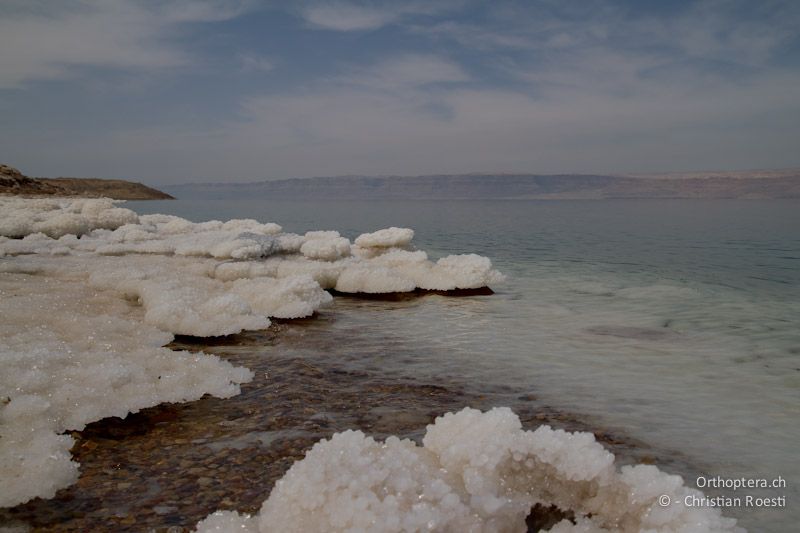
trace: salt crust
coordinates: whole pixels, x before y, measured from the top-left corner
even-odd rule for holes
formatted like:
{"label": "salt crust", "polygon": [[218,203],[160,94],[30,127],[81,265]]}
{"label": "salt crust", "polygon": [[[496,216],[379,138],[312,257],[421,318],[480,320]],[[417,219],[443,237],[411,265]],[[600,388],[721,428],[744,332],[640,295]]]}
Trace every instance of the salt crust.
{"label": "salt crust", "polygon": [[482,287],[503,279],[487,259],[473,255],[451,256],[432,263],[424,252],[407,249],[414,231],[394,228],[360,236],[356,247],[336,232],[283,233],[280,226],[248,219],[196,223],[169,215],[139,215],[108,199],[29,199],[0,197],[0,358],[3,362],[0,394],[0,506],[12,506],[35,497],[50,497],[77,479],[78,465],[69,458],[73,439],[62,432],[82,429],[87,423],[110,416],[121,416],[164,402],[192,401],[207,393],[220,397],[234,396],[253,374],[210,355],[175,352],[162,347],[176,335],[215,336],[268,327],[269,317],[290,318],[309,316],[332,299],[324,289],[370,293]]}
{"label": "salt crust", "polygon": [[368,233],[360,235],[355,241],[356,245],[363,248],[390,248],[397,247],[402,248],[409,245],[414,235],[414,230],[407,228],[402,228],[393,227],[385,229],[379,230],[373,233]]}
{"label": "salt crust", "polygon": [[96,292],[86,285],[85,275],[74,269],[62,266],[58,276],[44,275],[29,265],[22,264],[15,274],[7,261],[0,260],[4,272],[0,277],[0,358],[3,362],[3,371],[0,375],[0,490],[0,506],[11,506],[36,497],[52,497],[57,490],[74,482],[78,475],[78,464],[71,460],[72,437],[60,434],[66,430],[80,430],[89,422],[111,416],[125,417],[128,413],[164,402],[181,402],[197,399],[207,393],[224,399],[239,393],[239,384],[251,380],[250,370],[235,367],[213,355],[171,350],[161,347],[172,339],[172,335],[145,323],[140,311],[109,291]]}
{"label": "salt crust", "polygon": [[[469,408],[446,414],[429,426],[421,448],[411,441],[391,437],[382,443],[357,431],[346,431],[319,442],[279,480],[256,517],[229,511],[215,512],[197,525],[198,533],[223,532],[394,531],[526,532],[525,518],[536,503],[574,512],[576,523],[565,519],[552,528],[551,532],[675,532],[690,533],[743,531],[733,519],[722,517],[718,509],[683,506],[685,496],[702,494],[683,485],[681,477],[669,475],[647,465],[615,467],[614,456],[603,448],[590,433],[571,433],[542,426],[533,431],[523,431],[518,417],[508,408],[497,408],[485,413]],[[659,505],[659,496],[668,495],[674,503],[666,508]]]}
{"label": "salt crust", "polygon": [[57,238],[67,234],[82,235],[94,229],[103,228],[114,229],[128,223],[135,223],[138,217],[132,210],[114,207],[115,201],[108,199],[23,199],[11,197],[0,199],[0,211],[4,214],[0,221],[0,235],[11,237],[21,237],[35,233],[42,233],[50,237]]}
{"label": "salt crust", "polygon": [[[358,237],[353,246],[336,232],[310,232],[303,236],[281,233],[280,226],[249,220],[194,222],[166,215],[139,216],[109,200],[26,200],[0,198],[0,295],[3,373],[0,382],[0,478],[3,488],[0,506],[14,505],[36,496],[48,497],[77,478],[77,464],[70,460],[71,437],[60,433],[108,416],[120,416],[166,401],[188,401],[208,393],[221,397],[233,396],[253,374],[210,355],[175,352],[162,347],[175,333],[208,336],[266,327],[269,317],[305,317],[331,299],[323,288],[349,292],[397,292],[420,288],[441,290],[482,287],[502,280],[488,259],[474,255],[450,256],[433,263],[424,252],[408,249],[414,231],[394,227]],[[523,432],[518,418],[506,407],[483,413],[470,409],[440,417],[428,430],[422,447],[393,437],[381,444],[360,432],[347,431],[320,442],[280,480],[256,517],[218,511],[199,524],[198,531],[419,531],[525,531],[524,518],[536,502],[574,511],[577,523],[563,521],[551,531],[738,531],[733,520],[722,518],[717,509],[687,508],[680,504],[685,495],[700,493],[652,466],[614,468],[614,458],[588,434],[555,431],[546,426]],[[677,503],[662,509],[655,500],[666,493]]]}
{"label": "salt crust", "polygon": [[[250,219],[196,223],[170,215],[137,215],[132,211],[116,206],[112,199],[82,200],[66,199],[28,200],[10,197],[0,199],[0,209],[4,214],[0,227],[0,256],[30,254],[59,256],[86,253],[108,256],[152,255],[202,257],[222,260],[253,261],[259,264],[246,267],[224,267],[219,270],[221,282],[239,278],[288,277],[306,273],[323,288],[352,293],[380,293],[412,291],[416,288],[435,290],[474,289],[502,282],[503,276],[493,268],[489,259],[472,254],[452,255],[432,263],[424,252],[408,249],[414,233],[411,229],[394,227],[360,235],[353,245],[336,231],[311,231],[302,236],[283,232],[282,228],[274,223],[263,224]],[[20,240],[2,237],[25,237]]]}

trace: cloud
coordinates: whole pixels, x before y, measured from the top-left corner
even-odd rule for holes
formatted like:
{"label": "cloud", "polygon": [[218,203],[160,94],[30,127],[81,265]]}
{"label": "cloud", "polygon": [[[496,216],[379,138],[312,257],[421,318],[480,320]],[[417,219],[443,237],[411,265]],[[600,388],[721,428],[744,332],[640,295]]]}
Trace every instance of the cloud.
{"label": "cloud", "polygon": [[397,20],[402,14],[393,9],[379,9],[348,4],[340,3],[336,4],[323,4],[310,6],[303,10],[302,14],[306,21],[314,27],[322,29],[341,31],[372,30],[379,28]]}
{"label": "cloud", "polygon": [[152,9],[161,19],[169,23],[190,22],[216,22],[228,20],[240,16],[255,5],[253,0],[167,0],[153,5]]}
{"label": "cloud", "polygon": [[679,16],[667,19],[644,18],[637,21],[637,33],[639,37],[676,49],[690,57],[755,66],[768,62],[775,50],[797,38],[800,21],[800,3],[768,1],[755,3],[738,0],[712,0],[694,4],[689,10]]}
{"label": "cloud", "polygon": [[304,7],[301,11],[301,15],[308,24],[315,28],[320,29],[346,32],[376,30],[384,26],[399,22],[410,16],[417,15],[428,15],[448,10],[461,5],[461,0],[451,0],[435,2],[410,0],[399,2],[378,2],[360,3],[340,1],[327,2],[327,1],[313,3]]}
{"label": "cloud", "polygon": [[[785,57],[798,19],[788,7],[751,16],[736,9],[762,9],[747,2],[716,2],[672,10],[660,17],[610,8],[579,10],[562,3],[500,4],[486,16],[428,15],[420,8],[412,12],[384,4],[313,4],[346,13],[350,5],[375,17],[367,22],[356,13],[335,24],[342,32],[394,23],[397,27],[351,39],[302,27],[284,29],[290,38],[302,39],[308,53],[263,56],[253,51],[236,55],[235,50],[257,50],[274,55],[276,49],[257,45],[250,35],[239,43],[230,35],[228,69],[255,72],[269,71],[278,60],[282,68],[265,79],[242,76],[236,84],[223,84],[172,114],[127,122],[121,114],[118,129],[73,133],[73,121],[46,130],[24,124],[0,134],[0,143],[16,164],[41,175],[66,173],[174,181],[239,180],[318,175],[489,172],[624,172],[797,166],[800,107],[794,88],[800,84],[800,69]],[[83,16],[131,21],[131,36],[89,36],[93,43],[108,46],[65,60],[36,60],[40,77],[47,68],[67,68],[66,76],[76,65],[156,68],[190,60],[167,34],[185,22],[154,4],[112,4],[114,9],[81,2]],[[236,16],[205,2],[206,8],[181,14],[194,20]],[[44,24],[49,18],[80,25],[65,13],[27,16]],[[567,13],[548,11],[542,6],[571,10]],[[317,52],[319,46],[347,43]]]}
{"label": "cloud", "polygon": [[273,60],[256,54],[248,53],[243,53],[238,56],[240,67],[243,72],[269,72],[275,68],[275,64]]}
{"label": "cloud", "polygon": [[508,27],[496,30],[478,25],[451,21],[445,21],[427,25],[412,25],[409,29],[414,33],[440,39],[452,40],[462,46],[471,49],[487,50],[506,49],[529,49],[535,46],[535,41],[532,37],[529,27],[523,31],[509,31]]}
{"label": "cloud", "polygon": [[[632,171],[657,168],[679,170],[727,166],[786,166],[786,150],[792,143],[792,123],[800,114],[795,98],[788,89],[800,81],[799,76],[775,76],[751,85],[725,87],[687,99],[677,92],[621,98],[599,93],[570,94],[547,102],[516,91],[493,89],[459,89],[443,94],[430,95],[419,92],[395,95],[365,88],[358,91],[331,88],[305,94],[261,98],[248,102],[247,112],[252,120],[246,125],[229,131],[223,137],[237,140],[244,161],[254,162],[253,153],[268,154],[269,168],[249,174],[254,177],[274,176],[459,172],[575,172]],[[446,115],[430,112],[432,103],[449,109]],[[774,108],[790,110],[784,117],[774,117]]]}
{"label": "cloud", "polygon": [[353,69],[348,73],[335,79],[341,83],[345,83],[377,89],[395,91],[423,87],[435,84],[469,81],[469,77],[459,64],[442,57],[435,55],[407,54],[389,58],[375,65]]}
{"label": "cloud", "polygon": [[408,26],[412,32],[433,38],[440,43],[453,42],[468,50],[532,52],[581,44],[605,34],[609,22],[619,17],[619,13],[604,2],[583,3],[578,9],[571,3],[543,2],[495,3],[486,18],[477,20],[463,19],[439,19],[429,23],[422,22]]}
{"label": "cloud", "polygon": [[[180,181],[234,181],[322,175],[459,173],[474,172],[624,172],[686,170],[716,168],[769,168],[797,165],[793,152],[800,109],[791,88],[800,83],[800,76],[772,74],[751,84],[729,85],[688,98],[676,91],[618,97],[604,92],[564,92],[545,100],[515,90],[458,88],[442,93],[422,90],[390,91],[367,85],[326,84],[289,94],[259,96],[245,100],[241,112],[245,120],[225,123],[204,132],[176,127],[120,132],[92,144],[60,145],[65,160],[81,165],[88,161],[118,174],[118,168],[137,168],[136,177]],[[448,113],[432,112],[432,106],[444,107]]]}
{"label": "cloud", "polygon": [[13,2],[0,7],[0,53],[0,88],[13,88],[33,80],[48,80],[65,78],[75,74],[76,68],[89,67],[124,69],[157,69],[186,64],[191,58],[180,48],[170,41],[170,37],[180,24],[218,21],[237,16],[243,11],[245,4],[205,0],[176,0],[156,4],[152,3],[117,0],[68,0],[57,3],[32,1]]}
{"label": "cloud", "polygon": [[470,50],[489,50],[499,53],[512,51],[557,60],[552,54],[562,51],[591,50],[597,47],[614,48],[620,51],[669,55],[672,61],[692,61],[744,67],[758,67],[770,61],[776,52],[797,42],[800,19],[800,4],[796,2],[775,1],[751,2],[744,0],[709,0],[693,2],[680,9],[655,10],[656,14],[646,9],[627,9],[618,3],[596,0],[590,6],[553,2],[497,4],[489,17],[476,23],[459,20],[437,20],[429,24],[419,23],[409,27],[413,32],[433,38],[440,42],[451,42]]}

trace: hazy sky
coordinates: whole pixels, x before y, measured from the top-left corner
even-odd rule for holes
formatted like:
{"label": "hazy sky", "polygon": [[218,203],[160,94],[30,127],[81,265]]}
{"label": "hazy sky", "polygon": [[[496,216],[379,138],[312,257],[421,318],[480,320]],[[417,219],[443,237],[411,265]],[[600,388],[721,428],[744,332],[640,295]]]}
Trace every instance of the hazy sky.
{"label": "hazy sky", "polygon": [[323,1],[293,2],[197,0],[0,0],[0,159],[30,175],[125,177],[156,184],[196,181],[250,180],[321,175],[493,172],[578,173],[800,167],[800,2],[759,0],[691,2],[597,1],[397,1],[387,2]]}

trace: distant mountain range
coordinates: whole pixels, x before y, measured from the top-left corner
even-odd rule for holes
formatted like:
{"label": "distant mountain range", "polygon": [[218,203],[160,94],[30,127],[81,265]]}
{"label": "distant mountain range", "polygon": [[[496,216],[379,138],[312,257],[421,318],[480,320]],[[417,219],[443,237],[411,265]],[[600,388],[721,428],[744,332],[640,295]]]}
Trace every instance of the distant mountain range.
{"label": "distant mountain range", "polygon": [[357,199],[529,199],[546,200],[583,199],[800,199],[800,169],[749,171],[677,173],[641,175],[567,174],[557,175],[521,174],[481,174],[402,176],[348,176],[301,178],[253,182],[194,183],[162,187],[173,196],[136,182],[90,178],[29,178],[12,167],[0,164],[0,194],[47,196],[66,196],[107,197],[132,200],[140,199],[195,198],[207,199],[248,196],[261,198],[334,200]]}
{"label": "distant mountain range", "polygon": [[640,199],[644,198],[677,199],[800,199],[800,169],[786,170],[670,174],[652,175],[584,175],[488,174],[408,176],[350,176],[303,178],[241,183],[198,183],[163,187],[179,198],[206,197],[211,198],[248,196],[287,199],[538,199]]}

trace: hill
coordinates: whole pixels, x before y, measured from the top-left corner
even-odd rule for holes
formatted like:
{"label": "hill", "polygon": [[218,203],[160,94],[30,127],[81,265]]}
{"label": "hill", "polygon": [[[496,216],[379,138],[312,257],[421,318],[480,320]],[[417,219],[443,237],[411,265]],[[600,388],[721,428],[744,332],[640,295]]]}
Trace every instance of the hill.
{"label": "hill", "polygon": [[502,174],[436,175],[411,177],[395,176],[352,176],[305,178],[243,183],[222,183],[190,184],[166,187],[180,196],[219,197],[246,195],[261,197],[295,199],[577,199],[659,198],[664,199],[771,199],[800,198],[800,170],[779,171],[729,172],[629,176],[617,175],[560,175]]}
{"label": "hill", "polygon": [[26,176],[16,169],[7,165],[0,164],[0,194],[13,195],[50,196],[108,197],[113,199],[130,200],[174,199],[170,195],[137,182],[132,182],[124,180],[88,178],[33,178]]}

